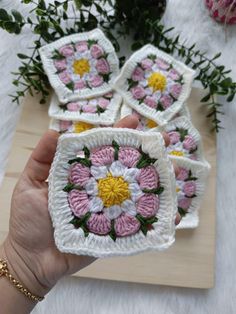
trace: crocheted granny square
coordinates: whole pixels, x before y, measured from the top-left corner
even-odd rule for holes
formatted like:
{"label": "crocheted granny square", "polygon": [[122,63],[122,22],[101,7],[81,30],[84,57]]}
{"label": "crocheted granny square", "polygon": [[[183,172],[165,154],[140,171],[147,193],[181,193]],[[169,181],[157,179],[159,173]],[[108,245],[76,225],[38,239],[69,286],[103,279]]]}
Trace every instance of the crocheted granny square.
{"label": "crocheted granny square", "polygon": [[178,158],[186,158],[199,161],[205,162],[205,159],[203,155],[203,150],[201,138],[200,134],[192,124],[187,118],[183,116],[175,119],[171,121],[164,127],[159,128],[159,131],[164,131],[168,133],[170,140],[170,144],[167,148],[167,153],[171,156],[175,156]]}
{"label": "crocheted granny square", "polygon": [[111,91],[111,84],[119,72],[119,63],[113,46],[110,41],[106,38],[101,30],[96,29],[89,32],[74,34],[60,39],[54,42],[40,48],[40,54],[43,64],[44,69],[48,76],[50,82],[59,98],[59,102],[66,103],[81,98],[85,98],[103,95]]}
{"label": "crocheted granny square", "polygon": [[122,94],[127,104],[143,115],[157,122],[157,124],[162,125],[169,121],[181,108],[183,104],[190,94],[193,77],[195,72],[182,63],[151,45],[147,45],[132,55],[123,67],[121,73],[115,82],[114,88]]}
{"label": "crocheted granny square", "polygon": [[[132,114],[136,116],[139,120],[139,123],[137,129],[143,131],[159,131],[159,127],[157,123],[151,119],[147,118],[143,115],[138,112],[129,106],[124,103],[121,108],[121,113],[120,117],[121,119],[127,116]],[[184,116],[189,119],[190,119],[190,113],[186,105],[184,103],[182,107],[180,110],[174,117],[175,118],[179,117]]]}
{"label": "crocheted granny square", "polygon": [[171,160],[175,162],[178,167],[179,167],[180,171],[176,179],[176,189],[178,206],[178,210],[182,218],[180,224],[176,226],[177,229],[190,228],[196,228],[199,223],[199,216],[198,212],[204,195],[207,182],[207,178],[209,173],[210,167],[208,163],[197,162],[187,159],[180,159],[175,157],[171,157]]}
{"label": "crocheted granny square", "polygon": [[79,135],[73,134],[65,134],[60,137],[55,157],[51,169],[49,179],[49,208],[55,230],[54,235],[56,244],[59,250],[63,252],[101,257],[120,255],[129,255],[153,249],[161,250],[166,249],[174,242],[175,226],[174,221],[177,212],[174,174],[172,165],[166,154],[161,134],[148,132],[144,133],[128,129],[103,128],[85,132]]}
{"label": "crocheted granny square", "polygon": [[81,99],[66,103],[67,104],[61,104],[58,99],[55,93],[52,98],[49,110],[49,115],[50,117],[62,120],[78,121],[82,121],[93,124],[94,123],[96,124],[111,125],[115,122],[119,109],[122,99],[118,93],[110,92],[106,94],[101,96],[85,99]]}

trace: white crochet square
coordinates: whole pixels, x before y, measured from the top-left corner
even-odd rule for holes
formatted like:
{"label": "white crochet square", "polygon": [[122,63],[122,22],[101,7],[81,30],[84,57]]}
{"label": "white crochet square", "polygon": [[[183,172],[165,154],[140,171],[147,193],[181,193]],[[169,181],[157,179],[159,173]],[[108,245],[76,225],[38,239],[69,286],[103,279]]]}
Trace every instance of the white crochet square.
{"label": "white crochet square", "polygon": [[133,54],[128,60],[123,67],[120,74],[114,83],[114,87],[124,98],[127,104],[146,117],[155,121],[159,125],[164,125],[178,113],[189,96],[193,79],[195,72],[184,64],[178,61],[169,55],[149,44],[148,44]]}
{"label": "white crochet square", "polygon": [[[121,107],[121,112],[120,117],[121,119],[127,116],[132,114],[136,115],[139,120],[139,123],[137,129],[143,131],[159,131],[159,128],[156,122],[151,119],[146,118],[145,116],[139,113],[131,107],[124,103],[123,104]],[[187,104],[183,104],[183,106],[180,110],[174,117],[175,118],[184,116],[185,117],[189,119],[190,119],[190,114],[189,110],[186,105]]]}
{"label": "white crochet square", "polygon": [[49,116],[56,119],[63,120],[78,121],[82,121],[93,124],[112,125],[116,120],[122,100],[121,96],[117,93],[111,92],[104,95],[99,96],[86,99],[81,99],[75,100],[66,104],[62,104],[60,103],[56,94],[53,94],[49,109]]}
{"label": "white crochet square", "polygon": [[[54,228],[54,236],[56,245],[61,252],[83,255],[91,255],[96,257],[123,256],[135,254],[149,250],[164,250],[174,243],[175,230],[176,204],[175,181],[173,167],[165,152],[164,141],[160,133],[140,132],[135,130],[125,129],[104,128],[85,132],[79,135],[73,134],[65,134],[60,137],[54,160],[50,171],[49,182],[49,208]],[[107,207],[103,193],[103,179],[106,175],[109,180],[116,177],[115,181],[124,186],[124,180],[128,180],[129,194],[130,200],[122,202],[122,207],[118,206]],[[145,213],[151,209],[140,207],[142,197],[144,201],[151,199],[158,200],[158,210],[153,218],[144,218]],[[151,179],[145,174],[147,170],[160,175],[153,181],[158,187],[152,190],[143,188]],[[81,168],[85,174],[90,176],[86,184],[81,178],[80,172],[76,172],[72,166]],[[79,221],[74,215],[80,216],[83,206],[89,206],[83,213],[89,217],[81,216]],[[77,202],[77,196],[83,193],[83,200],[86,199],[84,203]],[[94,192],[98,197],[91,196],[87,205],[86,196],[93,195]],[[84,184],[83,188],[74,185],[75,181],[80,185]],[[129,235],[130,229],[136,228],[135,232]],[[101,163],[106,165],[96,167],[96,163]],[[145,180],[138,184],[136,180]],[[132,154],[137,157],[129,159]],[[124,175],[120,178],[120,170]],[[108,153],[101,153],[105,149]],[[110,164],[108,158],[112,158]],[[140,214],[141,208],[144,213]],[[70,177],[70,184],[67,183]],[[107,200],[111,200],[110,195]]]}
{"label": "white crochet square", "polygon": [[189,120],[187,117],[183,116],[175,119],[167,123],[165,126],[158,128],[159,131],[163,131],[167,132],[170,138],[170,144],[167,148],[167,152],[169,156],[174,156],[180,159],[186,158],[202,162],[206,162],[203,152],[203,146],[200,133],[198,131]]}
{"label": "white crochet square", "polygon": [[96,29],[88,32],[74,34],[62,38],[54,42],[41,47],[39,51],[43,64],[44,69],[48,76],[51,85],[55,91],[61,103],[66,103],[81,98],[95,97],[96,96],[103,95],[111,91],[111,85],[119,72],[119,62],[113,46],[100,29]]}
{"label": "white crochet square", "polygon": [[[187,159],[181,159],[174,157],[170,157],[171,161],[174,161],[179,168],[180,172],[176,179],[176,190],[177,194],[178,210],[182,217],[181,223],[176,226],[176,229],[196,228],[199,223],[199,211],[205,192],[207,184],[207,181],[210,169],[210,165],[207,163],[198,162]],[[204,196],[207,197],[207,195]]]}

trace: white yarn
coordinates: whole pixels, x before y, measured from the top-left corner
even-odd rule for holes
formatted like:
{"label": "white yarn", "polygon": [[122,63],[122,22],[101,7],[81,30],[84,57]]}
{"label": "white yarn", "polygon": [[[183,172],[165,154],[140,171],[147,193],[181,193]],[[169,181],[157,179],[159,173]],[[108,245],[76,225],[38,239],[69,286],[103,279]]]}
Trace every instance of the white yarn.
{"label": "white yarn", "polygon": [[[46,45],[40,48],[39,50],[45,72],[46,72],[49,79],[50,83],[57,95],[61,103],[65,103],[81,98],[86,98],[103,95],[111,91],[111,85],[114,81],[119,72],[119,61],[117,57],[113,46],[110,41],[106,38],[101,30],[97,28],[91,31],[77,34],[70,35],[62,38],[52,43]],[[55,49],[58,49],[65,45],[70,44],[73,42],[83,41],[85,40],[97,40],[99,45],[101,46],[108,55],[107,60],[110,66],[111,74],[110,81],[107,83],[104,82],[101,86],[92,88],[93,89],[86,88],[82,90],[78,90],[72,91],[65,86],[61,81],[56,71],[52,57],[52,53],[53,53]]]}
{"label": "white yarn", "polygon": [[[56,244],[58,248],[62,252],[100,257],[122,255],[131,255],[150,250],[156,249],[160,250],[167,249],[174,242],[175,226],[174,222],[176,214],[176,200],[175,183],[173,167],[166,154],[164,146],[164,141],[161,134],[149,132],[145,133],[134,130],[126,129],[105,128],[86,131],[79,135],[75,134],[65,134],[60,137],[56,154],[51,169],[49,179],[49,208],[55,230],[54,235]],[[108,235],[103,237],[90,233],[86,239],[80,229],[75,229],[73,225],[69,223],[72,217],[71,209],[68,204],[67,193],[61,191],[67,183],[69,166],[67,162],[86,146],[90,149],[106,145],[111,145],[113,140],[122,146],[129,146],[137,148],[141,147],[144,152],[149,154],[150,158],[154,158],[158,160],[153,164],[159,174],[160,183],[164,188],[164,192],[159,196],[160,204],[157,216],[159,220],[153,224],[154,229],[148,232],[146,236],[139,232],[132,236],[121,238],[117,238],[115,243]],[[137,183],[131,182],[129,185],[131,192],[134,193],[133,201],[140,190]],[[122,167],[116,162],[113,163],[117,166],[111,170],[115,175],[119,175],[118,169],[122,172]]]}
{"label": "white yarn", "polygon": [[[157,124],[161,125],[165,124],[182,108],[184,103],[189,96],[193,79],[195,72],[184,64],[178,61],[169,55],[149,44],[148,44],[133,54],[127,61],[123,67],[120,74],[114,83],[114,89],[118,91],[123,97],[126,103],[131,107],[148,118],[154,120]],[[128,90],[128,86],[127,79],[131,78],[133,72],[138,62],[139,62],[150,54],[153,54],[161,58],[168,63],[172,64],[173,68],[177,70],[183,77],[184,83],[182,86],[182,90],[178,100],[173,103],[168,109],[162,112],[159,112],[155,109],[148,106],[142,103],[140,105],[139,102],[133,98],[132,93]]]}

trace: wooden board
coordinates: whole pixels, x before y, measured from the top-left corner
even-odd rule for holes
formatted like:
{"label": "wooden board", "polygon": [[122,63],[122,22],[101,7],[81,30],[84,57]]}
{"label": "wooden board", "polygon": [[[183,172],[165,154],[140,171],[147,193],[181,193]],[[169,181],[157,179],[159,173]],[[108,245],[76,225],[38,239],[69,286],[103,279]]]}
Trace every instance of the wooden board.
{"label": "wooden board", "polygon": [[[210,288],[214,286],[215,233],[215,193],[216,171],[216,145],[215,136],[210,131],[209,121],[205,119],[206,108],[198,102],[204,96],[202,91],[194,88],[188,103],[193,118],[193,122],[200,132],[203,138],[206,157],[212,167],[205,195],[205,198],[200,211],[200,224],[198,228],[194,230],[178,230],[175,243],[170,249],[165,252],[156,252],[142,254],[130,257],[100,259],[85,269],[76,274],[77,276],[113,280],[166,285],[186,287],[205,288]],[[4,181],[0,191],[0,210],[1,214],[0,225],[0,242],[2,242],[6,235],[8,230],[8,224],[11,195],[15,184],[31,152],[39,140],[41,136],[48,127],[49,119],[47,115],[47,107],[38,104],[36,99],[27,98],[24,105],[22,115],[16,131]]]}

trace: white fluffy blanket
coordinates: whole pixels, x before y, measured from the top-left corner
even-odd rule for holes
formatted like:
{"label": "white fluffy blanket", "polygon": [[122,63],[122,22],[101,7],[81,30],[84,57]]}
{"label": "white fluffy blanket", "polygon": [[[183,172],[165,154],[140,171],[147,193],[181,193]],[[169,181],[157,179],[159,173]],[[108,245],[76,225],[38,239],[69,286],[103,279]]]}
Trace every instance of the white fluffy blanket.
{"label": "white fluffy blanket", "polygon": [[[236,136],[235,129],[236,107],[235,103],[225,104],[223,122],[226,129],[221,132],[218,137],[217,217],[216,279],[215,288],[210,290],[184,289],[167,287],[132,284],[85,279],[67,278],[61,281],[42,303],[37,306],[33,313],[62,314],[66,313],[101,314],[111,313],[115,314],[122,313],[131,314],[145,313],[154,314],[186,314],[190,313],[203,314],[233,314],[236,310],[236,273],[235,269],[236,251],[235,231],[236,227],[236,198],[235,187],[236,169],[235,165],[236,149]],[[220,62],[233,69],[234,80],[236,80],[236,63],[235,59],[236,47],[235,27],[228,27],[228,39],[226,43],[223,26],[214,22],[209,16],[202,0],[169,0],[168,7],[164,19],[166,25],[176,27],[176,32],[190,44],[197,42],[197,46],[211,55],[221,51],[222,55]],[[19,38],[1,31],[0,60],[0,66],[2,74],[0,78],[0,152],[0,179],[2,178],[9,148],[20,108],[11,104],[7,95],[13,91],[10,72],[15,70],[18,64],[15,56],[16,52],[22,51],[31,42],[27,31]],[[20,8],[19,0],[1,0],[0,7],[11,8]]]}

